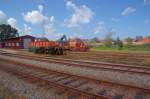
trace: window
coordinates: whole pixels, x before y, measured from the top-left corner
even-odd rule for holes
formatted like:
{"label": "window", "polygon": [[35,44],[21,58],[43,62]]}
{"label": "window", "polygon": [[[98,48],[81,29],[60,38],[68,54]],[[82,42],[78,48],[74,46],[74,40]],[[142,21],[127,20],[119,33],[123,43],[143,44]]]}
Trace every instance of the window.
{"label": "window", "polygon": [[17,42],[16,44],[17,48],[19,46],[19,42]]}
{"label": "window", "polygon": [[7,43],[5,43],[5,46],[7,46]]}
{"label": "window", "polygon": [[15,43],[12,43],[12,46],[15,46]]}
{"label": "window", "polygon": [[11,46],[11,43],[9,43],[9,46]]}

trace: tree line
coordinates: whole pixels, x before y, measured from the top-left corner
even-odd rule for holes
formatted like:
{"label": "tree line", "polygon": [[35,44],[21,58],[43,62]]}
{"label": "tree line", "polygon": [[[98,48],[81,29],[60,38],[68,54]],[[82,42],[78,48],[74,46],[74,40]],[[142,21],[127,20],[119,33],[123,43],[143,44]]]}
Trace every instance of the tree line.
{"label": "tree line", "polygon": [[[123,40],[121,40],[118,36],[115,40],[112,36],[113,36],[113,33],[109,32],[111,33],[106,34],[104,40],[102,40],[104,45],[109,48],[114,47],[119,48],[117,49],[122,49],[124,46]],[[128,47],[132,46],[134,41],[139,41],[143,40],[144,37],[142,36],[137,36],[134,38],[128,37],[125,39],[126,43],[126,44]],[[96,42],[94,43],[98,42],[101,42],[101,40],[100,40],[96,37],[95,37],[90,40],[89,41],[93,43]],[[149,37],[150,37],[150,36],[146,36]]]}

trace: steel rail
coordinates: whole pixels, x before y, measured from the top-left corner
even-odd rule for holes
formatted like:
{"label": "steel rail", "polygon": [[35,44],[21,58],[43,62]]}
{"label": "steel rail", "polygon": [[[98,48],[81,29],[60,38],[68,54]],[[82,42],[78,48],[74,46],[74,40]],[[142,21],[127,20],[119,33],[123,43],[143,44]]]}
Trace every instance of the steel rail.
{"label": "steel rail", "polygon": [[63,64],[68,66],[85,67],[96,69],[101,69],[115,71],[122,72],[133,73],[145,75],[150,75],[150,68],[148,67],[139,66],[131,65],[117,64],[98,62],[93,62],[85,61],[77,60],[65,59],[59,58],[43,57],[39,56],[41,57],[37,56],[37,57],[29,55],[21,55],[9,53],[0,53],[1,54],[3,54],[14,57],[14,56],[17,57],[22,58],[35,60],[39,61],[43,62],[42,61],[46,62],[51,63]]}
{"label": "steel rail", "polygon": [[32,65],[19,62],[8,60],[1,59],[3,60],[1,61],[6,61],[11,63],[20,65],[24,67],[29,67],[29,68],[41,71],[46,72],[54,72],[64,75],[69,75],[73,77],[83,78],[84,79],[88,79],[89,81],[100,82],[107,83],[111,85],[116,85],[128,88],[131,88],[141,90],[146,93],[149,93],[150,95],[150,89],[138,87],[136,86],[129,85],[116,83],[117,82],[111,82],[102,80],[98,80],[94,78],[84,77],[79,75],[75,75],[67,73],[54,70],[47,69],[42,67],[37,67],[36,65]]}

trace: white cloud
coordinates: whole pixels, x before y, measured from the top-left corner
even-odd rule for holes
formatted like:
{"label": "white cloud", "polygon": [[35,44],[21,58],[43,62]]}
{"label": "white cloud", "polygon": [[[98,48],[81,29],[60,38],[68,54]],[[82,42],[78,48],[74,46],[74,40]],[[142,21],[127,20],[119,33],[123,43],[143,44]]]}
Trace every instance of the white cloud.
{"label": "white cloud", "polygon": [[47,24],[44,26],[44,36],[47,37],[52,40],[58,40],[62,35],[63,34],[56,33],[56,31],[53,25],[54,24],[49,24],[51,23]]}
{"label": "white cloud", "polygon": [[49,23],[54,22],[55,18],[54,16],[50,16],[50,17],[43,15],[42,10],[43,12],[44,7],[41,5],[39,5],[38,8],[38,10],[33,10],[29,12],[28,12],[25,14],[23,13],[24,20],[27,22],[34,24],[40,24],[44,23],[48,24]]}
{"label": "white cloud", "polygon": [[45,36],[48,35],[50,35],[55,33],[55,29],[53,25],[54,24],[54,20],[55,20],[54,16],[50,16],[48,21],[47,24],[44,25],[44,30]]}
{"label": "white cloud", "polygon": [[127,9],[126,7],[122,13],[120,13],[124,16],[127,16],[128,15],[135,12],[136,10],[136,8],[132,7],[127,7]]}
{"label": "white cloud", "polygon": [[42,13],[44,9],[43,5],[38,5],[38,10],[34,10],[30,11],[25,14],[24,12],[23,14],[24,20],[27,22],[34,24],[39,24],[43,23],[43,22],[48,20],[48,17],[44,15],[42,14],[44,13]]}
{"label": "white cloud", "polygon": [[52,22],[56,19],[55,18],[54,16],[50,16],[49,19],[50,22]]}
{"label": "white cloud", "polygon": [[31,27],[30,27],[26,24],[24,24],[24,32],[23,30],[24,34],[31,34],[31,29],[32,31]]}
{"label": "white cloud", "polygon": [[9,18],[7,21],[8,24],[12,26],[12,27],[17,29],[18,28],[17,21],[17,20],[13,18]]}
{"label": "white cloud", "polygon": [[150,4],[150,0],[144,0],[144,4]]}
{"label": "white cloud", "polygon": [[18,26],[17,21],[16,19],[11,17],[9,19],[7,16],[4,12],[0,10],[0,24],[8,24],[12,26],[12,27],[17,29],[18,31],[19,33],[20,31],[20,30]]}
{"label": "white cloud", "polygon": [[38,8],[41,13],[44,9],[43,5],[39,5]]}
{"label": "white cloud", "polygon": [[44,22],[47,18],[47,17],[43,15],[40,11],[36,10],[32,10],[34,11],[28,12],[25,14],[23,14],[24,20],[27,22],[29,22],[33,24],[40,24]]}
{"label": "white cloud", "polygon": [[48,24],[44,26],[44,29],[45,35],[52,34],[55,32],[55,29],[54,29],[52,24]]}
{"label": "white cloud", "polygon": [[94,31],[94,34],[105,33],[106,31],[106,29],[104,25],[104,22],[99,22],[96,27]]}
{"label": "white cloud", "polygon": [[7,24],[11,25],[12,27],[18,30],[18,32],[21,32],[21,30],[18,26],[17,20],[14,18],[11,18],[7,19]]}
{"label": "white cloud", "polygon": [[[25,13],[27,14],[23,14],[24,19],[25,21],[33,24],[34,25],[39,24],[43,26],[42,28],[44,29],[44,35],[43,36],[47,37],[48,36],[55,33],[55,29],[53,25],[54,21],[55,21],[55,17],[53,16],[47,16],[43,15],[42,10],[43,12],[44,7],[41,5],[39,5],[38,8],[38,10],[33,10],[30,12]],[[23,31],[30,32],[31,31],[31,27],[30,27],[26,25],[24,25],[25,30]]]}
{"label": "white cloud", "polygon": [[2,23],[6,23],[7,21],[7,16],[4,12],[0,10],[0,25]]}
{"label": "white cloud", "polygon": [[73,3],[71,1],[67,1],[66,4],[67,7],[70,7],[74,9],[74,10],[77,9],[77,6]]}
{"label": "white cloud", "polygon": [[68,1],[67,0],[66,5],[68,8],[73,10],[73,12],[72,16],[65,20],[67,26],[70,27],[76,27],[82,24],[86,24],[90,22],[92,20],[94,13],[92,10],[85,5],[83,5],[79,7],[75,5],[75,4],[70,1]]}

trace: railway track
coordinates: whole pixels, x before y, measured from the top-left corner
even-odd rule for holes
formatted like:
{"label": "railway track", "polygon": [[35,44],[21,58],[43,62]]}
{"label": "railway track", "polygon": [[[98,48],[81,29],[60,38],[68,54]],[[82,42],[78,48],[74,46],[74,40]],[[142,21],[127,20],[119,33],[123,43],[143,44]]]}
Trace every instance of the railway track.
{"label": "railway track", "polygon": [[[81,52],[73,52],[67,53],[69,54],[64,57],[74,59],[81,59],[79,58],[83,59],[92,60],[98,61],[102,61],[114,63],[130,64],[135,65],[140,65],[149,66],[150,64],[149,65],[150,58],[150,54],[146,53],[148,54],[145,53],[141,54],[143,53],[138,54],[140,53],[133,53],[117,52],[111,53],[113,52],[107,52],[103,51],[105,52],[83,52],[85,53]],[[79,55],[81,56],[78,56]]]}
{"label": "railway track", "polygon": [[[113,52],[114,53],[110,52],[95,52],[91,53],[87,52],[84,52],[85,56],[87,53],[88,55],[99,56],[103,56],[107,55],[112,57],[116,56],[120,56],[124,57],[122,56],[130,57],[132,55],[133,58],[138,58],[136,57],[145,58],[150,58],[150,55],[145,54],[141,54],[137,55],[134,53],[129,53],[131,54],[127,53]],[[82,54],[82,52],[71,52],[71,54]]]}
{"label": "railway track", "polygon": [[[0,62],[0,69],[12,74],[18,77],[20,77],[27,80],[28,81],[33,83],[37,83],[40,85],[39,83],[42,83],[42,87],[43,86],[48,86],[57,88],[59,90],[59,94],[63,94],[67,93],[67,96],[72,98],[66,98],[69,99],[149,99],[146,97],[150,97],[150,91],[141,88],[137,88],[129,86],[125,86],[111,83],[107,82],[100,81],[84,77],[80,76],[73,75],[65,73],[60,72],[58,71],[54,71],[47,69],[39,67],[37,67],[27,64],[23,64],[25,63],[11,61],[3,60],[4,61]],[[138,98],[141,97],[143,98]],[[44,81],[44,85],[43,84]]]}
{"label": "railway track", "polygon": [[107,63],[103,62],[87,61],[78,60],[66,59],[61,58],[47,57],[40,56],[34,55],[27,55],[15,54],[4,52],[0,52],[0,54],[4,54],[8,56],[17,57],[28,59],[30,59],[40,61],[44,61],[50,63],[65,64],[63,65],[73,66],[84,67],[96,69],[101,69],[114,71],[123,72],[130,73],[134,73],[142,75],[150,75],[150,67],[139,66],[133,65],[117,64]]}

